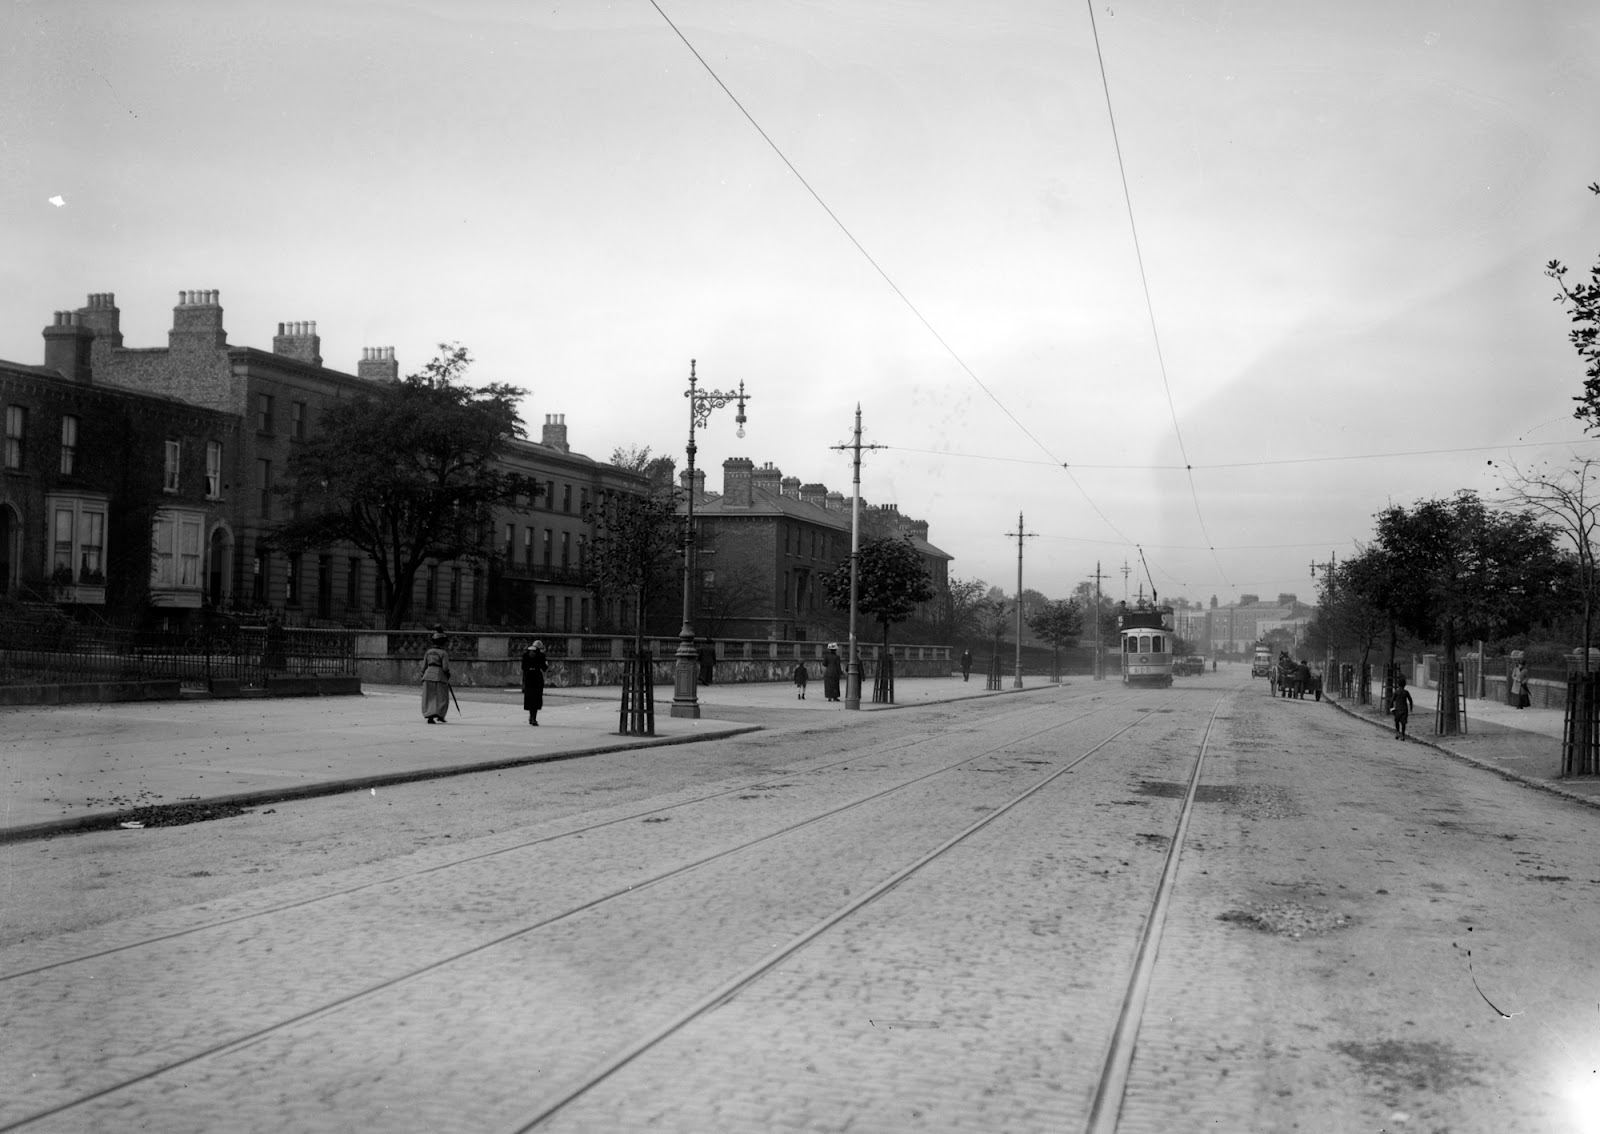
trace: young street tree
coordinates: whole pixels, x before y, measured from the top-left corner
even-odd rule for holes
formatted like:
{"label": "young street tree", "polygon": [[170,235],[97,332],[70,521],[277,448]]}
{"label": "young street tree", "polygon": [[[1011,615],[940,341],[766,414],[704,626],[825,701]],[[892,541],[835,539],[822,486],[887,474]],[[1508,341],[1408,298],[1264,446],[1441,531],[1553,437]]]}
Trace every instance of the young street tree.
{"label": "young street tree", "polygon": [[1442,642],[1444,654],[1440,675],[1442,735],[1459,733],[1459,698],[1456,669],[1458,644],[1465,639],[1498,637],[1524,629],[1553,612],[1569,569],[1555,546],[1555,531],[1528,514],[1491,512],[1474,493],[1463,491],[1452,498],[1420,501],[1410,511],[1394,505],[1378,516],[1377,545],[1390,562],[1391,608],[1400,627],[1430,641]]}
{"label": "young street tree", "polygon": [[[1573,414],[1591,431],[1600,426],[1600,261],[1590,268],[1588,281],[1569,284],[1566,279],[1568,269],[1559,261],[1552,260],[1547,264],[1545,273],[1557,282],[1560,293],[1553,299],[1568,306],[1573,329],[1569,333],[1569,339],[1587,366],[1583,393],[1573,399],[1580,404]],[[1592,193],[1600,195],[1600,181],[1588,187]]]}
{"label": "young street tree", "polygon": [[597,525],[587,561],[589,587],[598,600],[631,599],[636,603],[635,639],[643,635],[652,611],[676,593],[681,565],[682,521],[676,514],[676,496],[670,489],[652,489],[648,495],[613,494],[599,507],[592,506],[587,517]]}
{"label": "young street tree", "polygon": [[1074,600],[1055,600],[1025,616],[1026,625],[1040,638],[1050,642],[1052,649],[1052,678],[1059,681],[1059,649],[1063,643],[1076,640],[1082,629],[1083,611]]}
{"label": "young street tree", "polygon": [[1315,630],[1327,644],[1335,647],[1347,645],[1360,652],[1360,674],[1370,662],[1370,652],[1386,631],[1392,631],[1392,620],[1388,610],[1382,603],[1387,591],[1387,568],[1376,548],[1366,548],[1354,557],[1339,563],[1331,573],[1325,572],[1320,582]]}
{"label": "young street tree", "polygon": [[[858,611],[882,624],[882,643],[888,646],[890,625],[907,619],[918,606],[934,598],[935,592],[926,566],[909,537],[870,540],[861,544],[857,557]],[[821,578],[823,592],[829,603],[837,609],[848,612],[850,605],[850,564],[847,560]]]}
{"label": "young street tree", "polygon": [[474,388],[461,381],[472,361],[468,350],[458,344],[441,344],[440,353],[417,374],[327,406],[313,436],[297,448],[288,465],[290,483],[279,490],[293,501],[294,517],[277,526],[272,543],[289,552],[348,544],[366,553],[375,562],[390,625],[397,625],[408,617],[416,576],[426,562],[448,560],[485,561],[489,556],[494,509],[532,500],[541,489],[534,480],[503,470],[498,463],[511,440],[525,435],[516,406],[527,391],[502,382]]}

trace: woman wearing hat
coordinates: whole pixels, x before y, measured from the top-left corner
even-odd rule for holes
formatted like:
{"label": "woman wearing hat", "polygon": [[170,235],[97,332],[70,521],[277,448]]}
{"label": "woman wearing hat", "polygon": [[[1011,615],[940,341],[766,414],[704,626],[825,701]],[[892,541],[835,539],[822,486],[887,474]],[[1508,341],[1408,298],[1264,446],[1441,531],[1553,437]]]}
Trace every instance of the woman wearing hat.
{"label": "woman wearing hat", "polygon": [[840,697],[840,681],[842,668],[839,656],[837,643],[829,643],[823,665],[823,675],[825,698],[830,701],[838,701]]}
{"label": "woman wearing hat", "polygon": [[450,674],[448,654],[445,648],[448,642],[447,635],[435,630],[430,637],[430,645],[422,657],[422,712],[428,724],[445,723],[450,697],[449,683]]}
{"label": "woman wearing hat", "polygon": [[544,677],[548,664],[542,641],[533,641],[526,648],[521,660],[523,697],[524,708],[528,713],[530,726],[538,726],[537,715],[542,707]]}

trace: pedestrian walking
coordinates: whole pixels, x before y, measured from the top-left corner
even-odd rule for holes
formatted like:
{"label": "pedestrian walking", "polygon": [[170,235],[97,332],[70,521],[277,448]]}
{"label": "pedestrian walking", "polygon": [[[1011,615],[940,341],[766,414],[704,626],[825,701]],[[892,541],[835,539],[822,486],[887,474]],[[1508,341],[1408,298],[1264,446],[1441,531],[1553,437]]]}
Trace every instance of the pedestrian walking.
{"label": "pedestrian walking", "polygon": [[714,645],[708,640],[703,640],[698,649],[699,680],[701,685],[708,685],[713,683],[716,654]]}
{"label": "pedestrian walking", "polygon": [[960,666],[964,683],[969,680],[972,664],[972,657],[970,649],[964,649],[960,659]]}
{"label": "pedestrian walking", "polygon": [[422,712],[428,724],[445,723],[449,705],[449,681],[451,674],[447,649],[448,638],[445,634],[435,631],[430,637],[430,646],[424,653],[422,660]]}
{"label": "pedestrian walking", "polygon": [[829,643],[823,665],[823,677],[825,700],[836,701],[840,700],[840,680],[842,671],[837,643]]}
{"label": "pedestrian walking", "polygon": [[797,688],[797,699],[805,699],[809,676],[805,663],[802,661],[797,663],[792,675],[793,682]]}
{"label": "pedestrian walking", "polygon": [[1510,703],[1519,709],[1529,707],[1531,700],[1528,689],[1528,677],[1526,665],[1520,659],[1513,668],[1510,685]]}
{"label": "pedestrian walking", "polygon": [[1407,738],[1407,725],[1410,712],[1413,706],[1412,696],[1406,688],[1404,676],[1396,674],[1391,711],[1395,720],[1395,737],[1402,740]]}
{"label": "pedestrian walking", "polygon": [[544,684],[548,663],[543,642],[536,639],[527,646],[521,660],[523,707],[528,714],[530,726],[538,726],[537,716],[542,707]]}

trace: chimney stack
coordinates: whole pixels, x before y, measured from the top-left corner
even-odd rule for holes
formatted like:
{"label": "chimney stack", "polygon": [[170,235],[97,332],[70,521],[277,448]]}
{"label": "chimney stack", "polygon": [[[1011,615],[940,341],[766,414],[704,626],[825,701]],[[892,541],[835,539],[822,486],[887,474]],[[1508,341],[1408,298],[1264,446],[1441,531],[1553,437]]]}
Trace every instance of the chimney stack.
{"label": "chimney stack", "polygon": [[835,491],[825,493],[824,505],[828,510],[837,511],[844,510],[845,506],[846,500],[842,493]]}
{"label": "chimney stack", "polygon": [[542,444],[547,447],[556,449],[562,452],[570,452],[564,414],[547,414],[543,425]]}
{"label": "chimney stack", "polygon": [[753,484],[754,462],[747,458],[728,458],[723,463],[724,475],[723,508],[751,508],[753,503]]}
{"label": "chimney stack", "polygon": [[83,323],[79,312],[57,310],[54,314],[54,322],[43,330],[45,342],[45,367],[55,370],[71,381],[89,383],[92,378],[91,353],[95,332]]}
{"label": "chimney stack", "polygon": [[781,471],[770,462],[766,462],[760,469],[755,469],[752,474],[752,485],[755,490],[765,492],[775,496],[780,494],[780,488],[782,476]]}
{"label": "chimney stack", "polygon": [[120,310],[116,307],[113,293],[90,293],[86,307],[79,308],[80,321],[94,332],[98,352],[109,348],[122,346],[123,340],[120,330]]}
{"label": "chimney stack", "polygon": [[214,350],[226,347],[226,333],[223,327],[223,311],[219,301],[219,291],[214,290],[180,291],[178,305],[174,309],[173,329],[169,332],[169,349]]}
{"label": "chimney stack", "polygon": [[357,368],[357,376],[362,379],[377,382],[398,382],[398,364],[395,358],[395,347],[364,347],[361,359]]}
{"label": "chimney stack", "polygon": [[317,333],[315,321],[278,323],[278,331],[273,340],[273,353],[321,367],[323,361],[320,352],[320,338]]}
{"label": "chimney stack", "polygon": [[781,480],[781,495],[792,498],[798,500],[800,497],[800,481],[798,477],[786,477]]}
{"label": "chimney stack", "polygon": [[822,508],[826,507],[827,490],[825,485],[820,483],[802,484],[798,491],[798,498],[803,502]]}

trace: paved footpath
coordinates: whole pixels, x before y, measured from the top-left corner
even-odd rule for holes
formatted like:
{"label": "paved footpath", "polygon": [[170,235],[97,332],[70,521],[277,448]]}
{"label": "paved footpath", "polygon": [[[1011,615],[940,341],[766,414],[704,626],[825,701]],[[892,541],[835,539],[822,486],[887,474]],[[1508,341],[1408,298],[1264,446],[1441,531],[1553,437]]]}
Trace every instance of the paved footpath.
{"label": "paved footpath", "polygon": [[[1407,731],[1412,741],[1428,745],[1519,782],[1594,806],[1600,806],[1600,777],[1562,778],[1561,773],[1561,745],[1564,732],[1564,710],[1535,708],[1517,709],[1498,701],[1471,699],[1466,700],[1466,733],[1443,737],[1435,734],[1435,690],[1413,689],[1414,708]],[[1330,698],[1337,707],[1392,734],[1393,719],[1378,712],[1375,704],[1362,706],[1351,701]]]}
{"label": "paved footpath", "polygon": [[[0,709],[0,842],[128,821],[142,808],[188,803],[231,803],[243,806],[613,751],[725,738],[761,728],[837,724],[857,716],[822,696],[821,682],[812,682],[803,702],[788,683],[712,685],[700,688],[701,719],[671,717],[671,686],[657,687],[656,737],[619,736],[619,688],[548,689],[538,728],[528,725],[518,689],[458,688],[460,706],[443,726],[427,726],[420,716],[419,693],[415,686],[367,685],[362,696],[98,704]],[[861,704],[866,713],[961,698],[1005,695],[957,678],[900,679],[894,705]],[[1033,677],[1024,691],[1052,687]]]}

